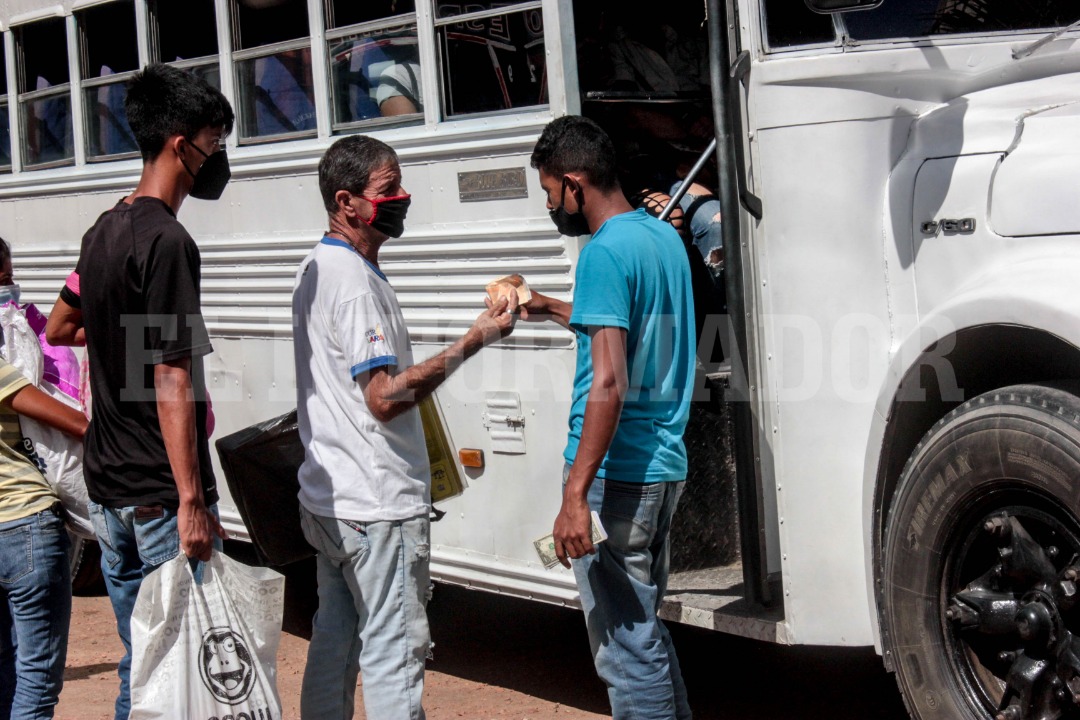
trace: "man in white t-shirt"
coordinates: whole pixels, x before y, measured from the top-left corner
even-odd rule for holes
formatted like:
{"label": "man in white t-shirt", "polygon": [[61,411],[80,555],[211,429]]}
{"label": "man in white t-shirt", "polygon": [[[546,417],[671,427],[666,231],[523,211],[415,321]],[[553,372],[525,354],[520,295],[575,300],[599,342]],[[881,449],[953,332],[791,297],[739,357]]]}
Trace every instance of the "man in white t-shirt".
{"label": "man in white t-shirt", "polygon": [[512,331],[515,308],[505,300],[483,312],[460,340],[430,359],[414,366],[408,333],[395,293],[379,268],[378,253],[383,243],[402,234],[410,197],[403,191],[397,155],[387,144],[369,137],[354,134],[335,142],[319,163],[319,184],[331,228],[303,262],[297,274],[293,298],[293,318],[300,435],[307,454],[299,472],[301,520],[305,536],[316,550],[319,600],[302,688],[301,711],[304,718],[351,718],[358,672],[362,672],[366,715],[381,720],[421,720],[424,665],[430,642],[426,605],[430,585],[429,562],[430,477],[423,429],[416,405],[468,357]]}
{"label": "man in white t-shirt", "polygon": [[423,111],[421,73],[419,63],[412,61],[393,63],[381,73],[375,99],[383,116],[393,116],[417,113]]}

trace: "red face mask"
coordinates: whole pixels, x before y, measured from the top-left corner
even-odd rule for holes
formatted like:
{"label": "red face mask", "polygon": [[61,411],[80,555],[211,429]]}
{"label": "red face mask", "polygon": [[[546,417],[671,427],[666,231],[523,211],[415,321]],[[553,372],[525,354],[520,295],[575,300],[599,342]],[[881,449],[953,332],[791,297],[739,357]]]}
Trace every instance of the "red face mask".
{"label": "red face mask", "polygon": [[373,207],[372,217],[365,221],[367,225],[389,237],[398,238],[404,233],[404,223],[411,200],[411,195],[406,194],[397,196],[369,200]]}

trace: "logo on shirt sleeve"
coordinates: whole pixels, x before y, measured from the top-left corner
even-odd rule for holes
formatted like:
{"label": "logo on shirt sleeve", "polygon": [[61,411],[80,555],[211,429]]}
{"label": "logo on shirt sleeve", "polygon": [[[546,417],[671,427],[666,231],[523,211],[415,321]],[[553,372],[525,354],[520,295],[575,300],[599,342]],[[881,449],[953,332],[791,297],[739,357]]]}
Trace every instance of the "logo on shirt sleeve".
{"label": "logo on shirt sleeve", "polygon": [[377,324],[374,329],[369,329],[366,333],[366,338],[368,343],[373,344],[383,342],[385,342],[385,336],[381,324]]}

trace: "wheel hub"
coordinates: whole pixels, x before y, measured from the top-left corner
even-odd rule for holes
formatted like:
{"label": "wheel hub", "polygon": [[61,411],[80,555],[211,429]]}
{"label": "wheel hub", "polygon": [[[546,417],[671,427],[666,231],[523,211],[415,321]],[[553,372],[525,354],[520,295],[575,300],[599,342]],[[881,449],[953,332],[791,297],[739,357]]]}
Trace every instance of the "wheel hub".
{"label": "wheel hub", "polygon": [[1052,561],[1060,552],[1053,544],[1045,546],[1034,540],[1017,517],[1002,513],[987,520],[982,528],[994,540],[999,563],[950,597],[944,616],[959,638],[973,648],[1006,647],[994,655],[992,662],[1004,670],[1004,689],[994,720],[1057,720],[1064,717],[1075,717],[1080,705],[1080,639],[1067,628],[1064,617],[1073,607],[1077,598],[1076,582],[1080,577],[1080,555],[1075,555],[1060,572]]}

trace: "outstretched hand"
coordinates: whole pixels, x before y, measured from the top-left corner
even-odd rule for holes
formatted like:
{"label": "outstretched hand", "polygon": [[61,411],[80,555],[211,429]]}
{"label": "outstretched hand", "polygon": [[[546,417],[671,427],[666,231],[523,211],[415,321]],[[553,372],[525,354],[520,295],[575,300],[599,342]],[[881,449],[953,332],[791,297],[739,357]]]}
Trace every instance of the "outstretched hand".
{"label": "outstretched hand", "polygon": [[511,334],[515,324],[518,302],[515,295],[511,294],[494,303],[489,299],[485,297],[486,310],[478,316],[471,329],[479,334],[481,345],[485,347],[494,342]]}

